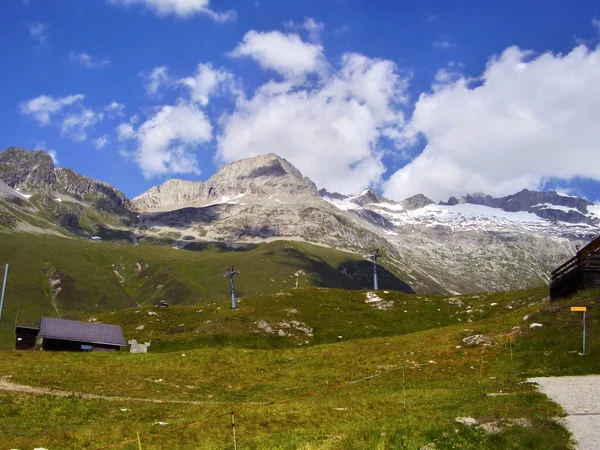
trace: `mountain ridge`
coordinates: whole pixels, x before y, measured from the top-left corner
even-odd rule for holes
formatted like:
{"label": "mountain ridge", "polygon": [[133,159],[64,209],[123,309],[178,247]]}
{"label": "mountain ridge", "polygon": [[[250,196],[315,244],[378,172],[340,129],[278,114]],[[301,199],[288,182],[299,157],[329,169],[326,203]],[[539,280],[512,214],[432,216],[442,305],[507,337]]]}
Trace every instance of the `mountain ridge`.
{"label": "mountain ridge", "polygon": [[162,208],[173,206],[202,206],[225,197],[233,197],[241,195],[298,195],[302,194],[317,195],[317,186],[286,160],[271,153],[241,160],[223,165],[217,172],[204,182],[200,181],[170,180],[135,197],[131,202],[133,207],[139,210],[144,209]]}
{"label": "mountain ridge", "polygon": [[[576,245],[584,244],[589,235],[599,231],[600,207],[584,200],[571,197],[564,199],[559,194],[525,191],[500,199],[482,195],[469,195],[448,204],[436,204],[422,193],[398,202],[383,197],[371,189],[349,196],[321,190],[290,163],[274,154],[262,155],[226,164],[206,181],[167,180],[130,201],[112,186],[77,174],[69,169],[50,170],[49,156],[41,156],[43,164],[33,164],[31,155],[20,162],[12,149],[9,158],[0,156],[0,178],[32,190],[36,181],[40,181],[37,193],[30,199],[22,192],[14,191],[19,197],[11,201],[0,199],[0,216],[18,224],[23,222],[22,215],[37,211],[48,221],[44,232],[57,233],[59,225],[68,232],[84,237],[99,236],[103,239],[123,239],[132,243],[150,239],[168,240],[176,248],[195,248],[206,242],[240,242],[257,243],[275,240],[298,240],[364,255],[377,248],[385,254],[384,264],[417,291],[453,293],[527,288],[548,282],[549,271],[571,256]],[[14,202],[26,202],[19,207]]]}

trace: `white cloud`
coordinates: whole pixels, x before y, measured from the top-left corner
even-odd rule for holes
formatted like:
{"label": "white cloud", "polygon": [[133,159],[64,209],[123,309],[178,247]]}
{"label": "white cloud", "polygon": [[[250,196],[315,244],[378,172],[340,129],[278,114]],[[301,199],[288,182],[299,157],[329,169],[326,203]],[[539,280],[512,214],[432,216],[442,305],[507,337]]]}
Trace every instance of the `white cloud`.
{"label": "white cloud", "polygon": [[188,18],[198,14],[206,15],[216,22],[222,23],[235,20],[236,16],[235,11],[217,12],[210,9],[210,0],[107,0],[111,3],[123,6],[138,5],[142,5],[150,9],[158,16],[175,15],[184,18]]}
{"label": "white cloud", "polygon": [[61,112],[62,109],[66,107],[74,104],[84,99],[84,95],[79,94],[56,98],[50,96],[42,95],[28,101],[22,102],[19,105],[21,113],[32,117],[42,125],[46,125],[50,123],[53,116]]}
{"label": "white cloud", "polygon": [[60,127],[60,131],[61,135],[77,141],[83,141],[87,139],[87,129],[104,119],[104,113],[95,111],[89,108],[83,107],[82,101],[85,97],[81,94],[77,94],[64,97],[55,98],[47,95],[43,95],[27,101],[21,102],[19,106],[21,113],[31,117],[38,122],[41,126],[52,124]]}
{"label": "white cloud", "polygon": [[123,141],[131,139],[133,139],[136,137],[136,133],[131,123],[121,123],[117,128],[117,133],[119,141]]}
{"label": "white cloud", "polygon": [[593,27],[596,31],[599,36],[600,34],[600,19],[593,18],[592,21],[592,25]]}
{"label": "white cloud", "polygon": [[61,136],[67,136],[76,141],[83,141],[87,139],[87,129],[97,123],[104,119],[104,114],[95,112],[91,109],[83,108],[80,112],[67,115],[62,121],[61,128]]}
{"label": "white cloud", "polygon": [[37,22],[35,23],[29,24],[28,29],[30,35],[38,41],[38,47],[44,44],[47,38],[46,33],[47,29],[48,29],[47,25],[46,25],[41,22]]}
{"label": "white cloud", "polygon": [[460,71],[454,69],[455,66],[451,64],[448,68],[443,68],[438,71],[434,77],[434,81],[432,87],[434,91],[438,90],[454,83],[464,77]]}
{"label": "white cloud", "polygon": [[158,66],[153,69],[149,75],[147,75],[147,82],[145,85],[145,90],[149,95],[153,95],[157,93],[160,88],[169,84],[170,82],[170,78],[167,72],[167,67],[163,66]]}
{"label": "white cloud", "polygon": [[111,103],[104,108],[104,111],[114,116],[123,116],[124,114],[125,106],[119,102],[113,101]]}
{"label": "white cloud", "polygon": [[136,139],[137,148],[133,156],[146,178],[173,173],[200,173],[193,150],[202,144],[212,140],[212,126],[202,111],[195,106],[184,102],[181,102],[174,106],[163,106],[136,130],[129,124],[121,124],[118,129],[119,139]]}
{"label": "white cloud", "polygon": [[101,149],[110,142],[110,141],[107,135],[103,135],[103,136],[94,140],[94,144],[96,148],[97,149]]}
{"label": "white cloud", "polygon": [[324,24],[321,22],[316,22],[313,18],[309,17],[304,20],[303,26],[309,33],[311,41],[315,42],[319,42],[322,33],[324,29]]}
{"label": "white cloud", "polygon": [[371,59],[359,54],[345,54],[339,71],[323,75],[320,81],[310,86],[306,84],[299,88],[290,82],[270,82],[260,87],[251,99],[238,99],[236,110],[224,119],[223,133],[218,137],[218,159],[228,162],[260,154],[272,152],[288,159],[320,187],[347,192],[355,192],[379,182],[385,169],[381,161],[383,151],[381,139],[402,123],[402,115],[397,112],[398,103],[404,101],[406,81],[398,75],[396,66],[391,61]]}
{"label": "white cloud", "polygon": [[324,23],[315,21],[313,17],[306,17],[303,23],[299,24],[294,22],[293,20],[289,20],[283,23],[285,28],[293,30],[300,31],[304,30],[308,32],[310,40],[313,42],[319,42],[323,31],[325,27]]}
{"label": "white cloud", "polygon": [[350,27],[345,25],[334,29],[333,32],[336,37],[338,37],[350,31]]}
{"label": "white cloud", "polygon": [[600,137],[600,83],[600,46],[592,50],[581,45],[565,55],[548,53],[536,55],[515,47],[508,48],[501,56],[491,59],[481,77],[475,81],[462,78],[439,87],[431,93],[420,95],[411,122],[411,128],[428,140],[424,151],[406,166],[395,173],[385,185],[385,194],[391,198],[402,199],[417,193],[422,193],[436,200],[477,192],[498,196],[510,194],[524,188],[539,189],[547,178],[569,179],[578,176],[600,180],[600,165],[592,163],[597,159]]}
{"label": "white cloud", "polygon": [[321,71],[324,67],[323,47],[320,45],[303,42],[297,34],[285,34],[278,31],[267,32],[263,33],[251,30],[244,36],[242,41],[229,55],[233,57],[249,57],[257,61],[262,68],[268,70],[274,70],[289,79],[302,80],[306,74]]}
{"label": "white cloud", "polygon": [[442,49],[447,49],[453,47],[453,45],[450,41],[445,39],[441,39],[441,40],[434,41],[433,45],[435,48]]}
{"label": "white cloud", "polygon": [[69,60],[78,63],[82,66],[86,68],[100,68],[110,64],[110,61],[107,59],[95,59],[85,52],[78,53],[73,51],[69,56]]}
{"label": "white cloud", "polygon": [[57,166],[59,165],[59,161],[57,156],[57,152],[54,150],[47,150],[48,155],[49,154],[53,161],[55,166]]}
{"label": "white cloud", "polygon": [[232,74],[222,69],[215,70],[211,64],[199,64],[194,76],[181,79],[179,83],[189,88],[191,100],[198,103],[203,106],[208,104],[210,96],[224,87],[232,91],[236,91],[234,79]]}

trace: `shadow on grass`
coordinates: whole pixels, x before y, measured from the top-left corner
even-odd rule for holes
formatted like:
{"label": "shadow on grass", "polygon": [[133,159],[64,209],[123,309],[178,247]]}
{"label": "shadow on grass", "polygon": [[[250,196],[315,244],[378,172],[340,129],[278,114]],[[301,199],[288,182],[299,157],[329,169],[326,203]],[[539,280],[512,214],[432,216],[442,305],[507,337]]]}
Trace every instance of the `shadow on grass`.
{"label": "shadow on grass", "polygon": [[[313,285],[320,287],[360,290],[373,288],[373,264],[366,260],[357,260],[347,259],[335,267],[318,257],[311,258],[304,253],[294,248],[285,248],[284,252],[287,260],[284,264],[294,267],[301,267],[304,272],[311,275]],[[378,272],[379,288],[414,294],[415,292],[410,286],[384,267],[378,265]]]}

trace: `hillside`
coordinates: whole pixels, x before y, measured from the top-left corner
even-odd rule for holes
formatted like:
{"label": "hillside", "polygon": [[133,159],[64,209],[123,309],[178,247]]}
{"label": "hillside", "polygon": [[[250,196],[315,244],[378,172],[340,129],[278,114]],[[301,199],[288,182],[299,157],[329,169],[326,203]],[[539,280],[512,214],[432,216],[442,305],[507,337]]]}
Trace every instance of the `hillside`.
{"label": "hillside", "polygon": [[[229,284],[222,276],[231,265],[242,272],[236,279],[236,293],[240,296],[275,293],[295,286],[297,271],[299,287],[316,286],[350,289],[362,289],[372,286],[372,263],[356,255],[303,243],[282,241],[255,245],[197,244],[187,251],[165,245],[165,241],[141,243],[135,246],[125,244],[16,233],[0,245],[0,261],[10,261],[10,269],[1,327],[4,345],[12,344],[12,327],[19,306],[18,324],[34,326],[42,315],[67,318],[77,318],[130,307],[153,305],[164,299],[172,305],[201,305],[216,303],[225,307],[229,305]],[[389,289],[411,291],[409,287],[384,267],[380,270],[380,286]]]}
{"label": "hillside", "polygon": [[[124,324],[127,336],[152,341],[147,355],[93,353],[1,352],[0,381],[6,386],[25,385],[39,394],[0,391],[0,401],[8,415],[0,425],[0,447],[93,448],[117,444],[117,448],[135,448],[138,432],[144,449],[231,448],[231,411],[235,411],[238,445],[252,449],[306,448],[336,450],[378,448],[486,449],[527,448],[544,450],[570,448],[569,435],[555,419],[564,412],[524,381],[527,376],[581,374],[600,371],[598,355],[600,336],[590,332],[587,357],[577,355],[581,348],[581,316],[568,310],[574,304],[588,306],[588,327],[595,330],[600,324],[597,312],[599,292],[586,292],[567,300],[548,303],[545,290],[448,297],[382,293],[383,303],[393,302],[388,309],[377,309],[377,302],[366,303],[368,291],[310,290],[286,291],[291,294],[245,297],[236,311],[211,305],[204,309],[182,306],[167,309],[137,308],[95,317],[99,321]],[[306,324],[313,336],[297,328],[293,336],[273,334],[258,326],[261,319],[272,325],[295,320]],[[462,339],[480,333],[496,340],[492,347],[468,346]],[[456,421],[460,417],[472,419],[471,427]],[[365,319],[361,326],[351,323],[357,318]]]}

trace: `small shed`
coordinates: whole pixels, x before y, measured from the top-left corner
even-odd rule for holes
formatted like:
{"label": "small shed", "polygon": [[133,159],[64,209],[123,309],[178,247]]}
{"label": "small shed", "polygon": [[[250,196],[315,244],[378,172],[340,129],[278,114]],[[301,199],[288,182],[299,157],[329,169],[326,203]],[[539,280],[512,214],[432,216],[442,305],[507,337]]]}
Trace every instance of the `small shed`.
{"label": "small shed", "polygon": [[42,317],[40,323],[39,335],[43,340],[42,348],[45,350],[56,351],[118,351],[123,347],[127,345],[122,331],[121,326],[104,324],[83,322],[70,320]]}
{"label": "small shed", "polygon": [[22,326],[16,326],[15,331],[16,337],[15,350],[24,350],[31,349],[35,347],[37,338],[39,333],[39,328]]}

